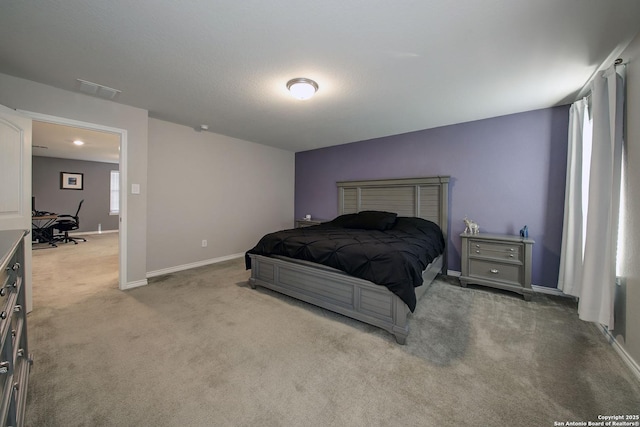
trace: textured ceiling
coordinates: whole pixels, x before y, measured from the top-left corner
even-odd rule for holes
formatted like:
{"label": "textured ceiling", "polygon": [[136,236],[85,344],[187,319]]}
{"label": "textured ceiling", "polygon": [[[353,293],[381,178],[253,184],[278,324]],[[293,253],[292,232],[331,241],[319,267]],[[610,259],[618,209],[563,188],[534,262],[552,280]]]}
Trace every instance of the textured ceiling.
{"label": "textured ceiling", "polygon": [[[598,68],[611,62],[640,29],[640,0],[431,0],[427,1],[327,0],[320,2],[288,0],[200,0],[180,1],[158,0],[51,0],[0,1],[0,72],[77,92],[79,78],[121,90],[115,101],[149,110],[149,116],[194,127],[207,123],[212,132],[296,151],[333,145],[552,106],[570,102]],[[296,76],[315,79],[321,87],[315,97],[307,101],[298,101],[287,94],[285,83]]]}
{"label": "textured ceiling", "polygon": [[[32,128],[32,156],[39,156],[114,163],[119,163],[119,154],[120,136],[111,133],[37,121],[34,120]],[[76,140],[84,141],[84,145],[78,146],[72,143]]]}

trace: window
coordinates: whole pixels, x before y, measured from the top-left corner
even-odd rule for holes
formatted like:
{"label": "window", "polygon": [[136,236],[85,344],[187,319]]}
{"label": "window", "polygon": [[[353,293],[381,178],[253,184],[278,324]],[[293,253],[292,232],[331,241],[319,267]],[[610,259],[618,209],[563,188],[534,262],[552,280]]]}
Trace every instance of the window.
{"label": "window", "polygon": [[[589,193],[589,186],[591,161],[593,130],[593,119],[586,107],[583,126],[582,149],[582,187],[583,203],[582,207],[583,215],[583,231],[582,253],[584,257],[584,248],[586,240],[586,229],[588,209]],[[625,198],[625,192],[623,187],[625,180],[624,160],[621,163],[621,180],[622,184],[620,194],[620,205],[617,235],[616,266],[616,276],[622,276],[622,270],[621,264],[623,259],[623,255],[625,232],[624,228]]]}
{"label": "window", "polygon": [[110,176],[110,212],[109,210],[110,215],[118,215],[119,213],[119,171],[111,171]]}
{"label": "window", "polygon": [[588,209],[589,199],[589,190],[590,174],[592,149],[593,129],[593,119],[591,116],[589,107],[587,105],[584,112],[582,135],[582,208],[582,256],[584,259],[584,254],[586,238],[586,229]]}

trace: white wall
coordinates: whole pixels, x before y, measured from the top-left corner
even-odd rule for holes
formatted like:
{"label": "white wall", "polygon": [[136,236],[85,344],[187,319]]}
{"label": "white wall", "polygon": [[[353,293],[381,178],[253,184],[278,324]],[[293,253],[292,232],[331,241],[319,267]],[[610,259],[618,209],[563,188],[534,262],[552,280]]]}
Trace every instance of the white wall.
{"label": "white wall", "polygon": [[627,160],[626,165],[627,177],[625,181],[626,190],[626,208],[624,214],[625,219],[626,241],[622,266],[622,275],[626,283],[626,302],[622,302],[625,309],[624,330],[620,330],[617,326],[614,332],[617,341],[621,344],[636,363],[640,365],[640,265],[638,261],[640,257],[640,213],[640,159],[640,36],[639,34],[622,55],[623,60],[628,63],[627,67],[627,93],[626,97],[627,107],[626,121],[627,125],[626,141],[627,151]]}
{"label": "white wall", "polygon": [[[251,248],[264,233],[293,226],[294,206],[294,153],[207,132],[197,132],[187,127],[148,118],[148,111],[29,81],[0,73],[0,104],[16,109],[127,130],[127,182],[140,184],[141,194],[134,195],[127,189],[127,284],[139,284],[146,281],[147,273],[186,265],[242,253]],[[208,248],[201,248],[202,239],[208,240]]]}
{"label": "white wall", "polygon": [[[148,174],[149,189],[148,193],[147,266],[151,276],[168,269],[177,269],[186,265],[243,253],[254,246],[262,235],[275,230],[294,227],[294,153],[208,132],[197,132],[191,128],[155,119],[149,119]],[[209,241],[206,249],[200,245],[203,239]]]}
{"label": "white wall", "polygon": [[120,104],[30,81],[0,74],[0,103],[11,108],[121,129],[127,130],[127,160],[126,172],[129,183],[140,183],[142,194],[134,195],[127,191],[127,220],[128,224],[126,241],[127,259],[126,283],[140,283],[146,281],[147,221],[147,151],[148,111]]}

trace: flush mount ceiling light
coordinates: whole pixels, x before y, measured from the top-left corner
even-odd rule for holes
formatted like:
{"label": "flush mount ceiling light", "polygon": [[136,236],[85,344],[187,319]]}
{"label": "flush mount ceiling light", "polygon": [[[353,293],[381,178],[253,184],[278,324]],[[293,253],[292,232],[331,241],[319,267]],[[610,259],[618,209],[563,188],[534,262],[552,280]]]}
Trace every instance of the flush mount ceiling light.
{"label": "flush mount ceiling light", "polygon": [[304,78],[295,78],[287,81],[287,88],[294,97],[300,100],[305,100],[311,98],[315,94],[318,89],[318,84],[314,81],[310,79]]}
{"label": "flush mount ceiling light", "polygon": [[74,140],[73,143],[74,144],[78,146],[80,146],[84,145],[84,142],[80,140]]}

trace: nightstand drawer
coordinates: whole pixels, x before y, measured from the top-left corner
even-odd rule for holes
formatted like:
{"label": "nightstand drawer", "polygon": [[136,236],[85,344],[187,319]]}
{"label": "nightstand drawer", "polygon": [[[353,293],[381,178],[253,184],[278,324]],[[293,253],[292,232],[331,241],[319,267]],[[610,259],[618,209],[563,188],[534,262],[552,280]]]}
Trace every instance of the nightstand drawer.
{"label": "nightstand drawer", "polygon": [[488,242],[479,240],[471,239],[468,246],[469,252],[469,256],[480,256],[500,260],[506,259],[507,260],[522,261],[523,252],[523,248],[521,244],[513,243]]}
{"label": "nightstand drawer", "polygon": [[324,221],[320,220],[310,220],[302,219],[300,220],[295,220],[295,228],[300,228],[312,226],[321,224]]}
{"label": "nightstand drawer", "polygon": [[482,278],[494,281],[506,282],[522,286],[524,285],[523,280],[523,266],[516,264],[500,263],[476,259],[469,259],[469,276],[472,277]]}

